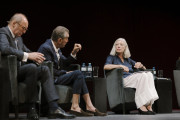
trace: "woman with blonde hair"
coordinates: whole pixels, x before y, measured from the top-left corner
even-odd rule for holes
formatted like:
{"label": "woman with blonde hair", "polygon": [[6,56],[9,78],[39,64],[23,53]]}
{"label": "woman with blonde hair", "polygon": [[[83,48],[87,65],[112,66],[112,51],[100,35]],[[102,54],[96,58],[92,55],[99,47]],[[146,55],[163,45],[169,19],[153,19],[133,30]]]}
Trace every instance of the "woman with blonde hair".
{"label": "woman with blonde hair", "polygon": [[115,41],[109,56],[107,58],[104,67],[105,70],[110,70],[116,68],[122,68],[124,69],[123,76],[124,86],[127,87],[134,88],[136,89],[135,96],[135,101],[137,108],[141,115],[142,114],[151,115],[155,114],[152,109],[152,105],[156,99],[157,100],[159,98],[156,90],[154,84],[154,80],[153,75],[152,73],[148,71],[139,72],[135,72],[134,73],[133,68],[140,69],[146,69],[146,68],[141,62],[137,62],[131,59],[130,56],[131,56],[129,48],[127,43],[125,39],[124,38],[120,38]]}

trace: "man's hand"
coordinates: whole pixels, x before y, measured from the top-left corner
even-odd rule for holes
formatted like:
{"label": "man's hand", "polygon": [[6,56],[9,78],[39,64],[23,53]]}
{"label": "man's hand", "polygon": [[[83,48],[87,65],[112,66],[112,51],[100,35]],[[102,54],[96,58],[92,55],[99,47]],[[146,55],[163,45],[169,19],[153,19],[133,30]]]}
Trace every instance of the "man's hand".
{"label": "man's hand", "polygon": [[76,55],[78,53],[76,52],[80,52],[78,51],[82,49],[82,48],[81,44],[79,44],[75,43],[74,46],[72,53],[72,55]]}
{"label": "man's hand", "polygon": [[32,60],[40,64],[45,60],[44,55],[44,54],[37,52],[31,52],[33,53],[28,53],[28,59],[31,60]]}

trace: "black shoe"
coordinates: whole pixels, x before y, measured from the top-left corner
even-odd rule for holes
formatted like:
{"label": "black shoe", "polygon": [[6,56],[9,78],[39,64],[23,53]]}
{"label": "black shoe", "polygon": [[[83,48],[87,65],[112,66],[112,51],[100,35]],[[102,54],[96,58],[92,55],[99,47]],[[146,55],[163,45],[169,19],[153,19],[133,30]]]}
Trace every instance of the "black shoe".
{"label": "black shoe", "polygon": [[97,109],[95,109],[95,112],[94,112],[87,110],[85,111],[92,114],[94,114],[94,116],[107,116],[107,113],[103,113],[101,112]]}
{"label": "black shoe", "polygon": [[71,119],[75,118],[75,115],[69,114],[67,113],[59,107],[57,108],[59,109],[54,110],[50,110],[49,113],[48,118],[51,119],[61,118],[62,119]]}
{"label": "black shoe", "polygon": [[147,110],[152,114],[150,115],[154,115],[157,114],[153,111]]}
{"label": "black shoe", "polygon": [[149,110],[147,107],[147,110],[152,114],[150,115],[155,115],[156,114],[153,110]]}
{"label": "black shoe", "polygon": [[28,114],[27,115],[27,119],[30,120],[39,120],[39,117],[35,108],[31,108]]}
{"label": "black shoe", "polygon": [[86,112],[84,112],[81,108],[81,112],[79,112],[71,110],[69,111],[70,113],[75,115],[79,117],[87,117],[94,116],[94,114]]}
{"label": "black shoe", "polygon": [[139,108],[138,110],[141,115],[151,115],[153,114],[149,111],[143,111]]}

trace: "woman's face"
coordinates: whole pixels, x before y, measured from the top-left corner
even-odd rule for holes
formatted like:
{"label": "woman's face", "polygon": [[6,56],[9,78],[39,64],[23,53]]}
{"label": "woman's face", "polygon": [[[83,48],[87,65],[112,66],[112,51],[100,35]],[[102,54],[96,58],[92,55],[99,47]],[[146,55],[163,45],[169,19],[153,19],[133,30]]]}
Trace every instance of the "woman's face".
{"label": "woman's face", "polygon": [[124,42],[122,41],[117,41],[115,45],[116,51],[118,53],[123,53],[125,51],[125,47],[126,47]]}

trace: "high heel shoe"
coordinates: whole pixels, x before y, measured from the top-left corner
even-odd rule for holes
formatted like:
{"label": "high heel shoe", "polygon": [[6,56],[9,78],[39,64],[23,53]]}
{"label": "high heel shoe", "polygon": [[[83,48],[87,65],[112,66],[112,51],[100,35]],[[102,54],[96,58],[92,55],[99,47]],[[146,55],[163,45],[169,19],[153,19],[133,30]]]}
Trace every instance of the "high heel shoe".
{"label": "high heel shoe", "polygon": [[150,115],[153,114],[149,111],[143,111],[139,108],[138,110],[141,115]]}
{"label": "high heel shoe", "polygon": [[157,114],[153,111],[147,110],[152,114],[150,115],[154,115]]}
{"label": "high heel shoe", "polygon": [[152,114],[150,115],[155,115],[156,113],[155,112],[148,109],[147,110]]}
{"label": "high heel shoe", "polygon": [[155,115],[156,114],[152,109],[151,107],[151,111],[149,108],[148,110],[148,107],[145,108],[152,114],[150,115]]}

